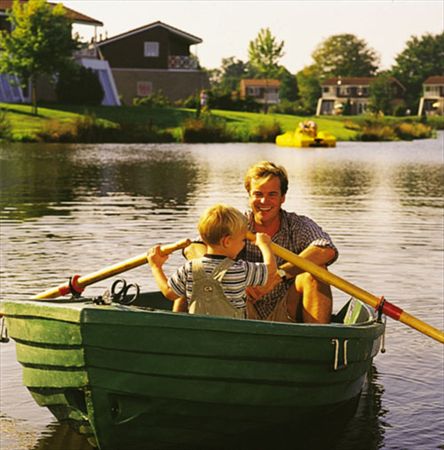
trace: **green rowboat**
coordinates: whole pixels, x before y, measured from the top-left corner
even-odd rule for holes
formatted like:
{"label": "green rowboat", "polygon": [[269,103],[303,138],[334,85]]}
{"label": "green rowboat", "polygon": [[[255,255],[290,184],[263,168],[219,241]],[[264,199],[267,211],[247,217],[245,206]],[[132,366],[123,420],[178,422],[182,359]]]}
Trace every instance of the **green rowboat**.
{"label": "green rowboat", "polygon": [[35,301],[5,301],[1,303],[0,312],[5,315],[9,334],[16,342],[17,358],[23,367],[23,382],[39,405],[49,408],[60,422],[67,422],[79,432],[86,435],[91,443],[101,449],[178,449],[241,448],[231,444],[243,435],[272,435],[288,424],[294,424],[300,418],[330,413],[359,396],[373,359],[380,349],[385,325],[376,320],[373,310],[359,301],[352,300],[345,305],[329,325],[289,324],[172,313],[167,309],[172,306],[158,293],[145,293],[132,305],[99,305],[88,299]]}

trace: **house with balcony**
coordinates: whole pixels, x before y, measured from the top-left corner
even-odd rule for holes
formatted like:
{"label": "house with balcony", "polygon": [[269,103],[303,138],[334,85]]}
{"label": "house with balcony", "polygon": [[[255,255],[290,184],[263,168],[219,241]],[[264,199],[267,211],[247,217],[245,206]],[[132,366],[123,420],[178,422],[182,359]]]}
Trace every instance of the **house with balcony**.
{"label": "house with balcony", "polygon": [[[120,103],[110,68],[107,62],[103,60],[99,60],[93,43],[90,45],[85,44],[81,50],[73,54],[73,58],[80,64],[92,70],[98,77],[104,91],[104,97],[102,101],[102,105],[120,105]],[[30,83],[26,88],[22,89],[16,76],[9,74],[0,74],[0,102],[17,103],[29,103],[31,88]],[[37,82],[37,100],[50,102],[57,101],[53,82],[47,77],[41,77]],[[67,18],[70,20],[72,29],[72,24],[76,24],[94,26],[94,34],[97,35],[97,27],[102,27],[104,23],[64,6]],[[9,13],[12,8],[13,0],[0,0],[0,30],[11,31],[11,24],[8,19]],[[49,3],[50,6],[55,7],[56,3]],[[29,0],[19,0],[24,4]]]}
{"label": "house with balcony", "polygon": [[423,95],[420,99],[418,111],[418,116],[427,115],[444,115],[444,76],[430,76],[424,81],[423,86]]}
{"label": "house with balcony", "polygon": [[130,105],[134,98],[147,96],[160,91],[172,101],[183,99],[199,93],[203,89],[209,89],[209,82],[207,74],[200,69],[197,58],[190,52],[190,46],[202,43],[200,38],[161,22],[161,20],[101,41],[96,44],[101,58],[109,62],[119,94],[124,103]]}
{"label": "house with balcony", "polygon": [[273,105],[278,104],[280,100],[279,97],[280,81],[275,79],[242,79],[240,82],[240,98],[245,99],[248,97],[254,99],[258,103],[265,105]]}
{"label": "house with balcony", "polygon": [[[365,113],[368,109],[371,83],[376,80],[376,77],[334,77],[325,80],[321,85],[322,93],[317,104],[316,115],[334,115],[341,114],[347,106],[350,115],[357,115]],[[395,98],[395,102],[400,101],[405,91],[405,89],[399,81],[391,77],[391,83]]]}

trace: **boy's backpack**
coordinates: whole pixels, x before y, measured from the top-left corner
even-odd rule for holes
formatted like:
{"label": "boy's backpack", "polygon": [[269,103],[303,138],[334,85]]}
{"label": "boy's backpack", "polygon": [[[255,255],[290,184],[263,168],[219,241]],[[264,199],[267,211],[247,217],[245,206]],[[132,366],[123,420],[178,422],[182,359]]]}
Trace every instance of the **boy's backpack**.
{"label": "boy's backpack", "polygon": [[227,271],[234,262],[231,258],[226,258],[219,263],[214,269],[210,276],[204,272],[202,258],[192,260],[193,285],[189,312],[192,314],[198,314],[236,318],[245,318],[244,311],[236,308],[231,304],[224,294],[221,283],[222,279]]}

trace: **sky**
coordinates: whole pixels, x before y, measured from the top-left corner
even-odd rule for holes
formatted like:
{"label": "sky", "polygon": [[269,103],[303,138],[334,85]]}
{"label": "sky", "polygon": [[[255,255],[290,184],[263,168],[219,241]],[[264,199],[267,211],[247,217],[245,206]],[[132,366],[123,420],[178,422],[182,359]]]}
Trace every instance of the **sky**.
{"label": "sky", "polygon": [[[246,1],[192,1],[110,0],[67,0],[61,2],[66,6],[103,22],[105,26],[97,28],[97,34],[110,37],[159,20],[203,39],[202,43],[190,48],[198,56],[202,66],[208,69],[221,67],[222,58],[233,57],[248,62],[248,43],[255,39],[261,28],[269,28],[278,41],[284,41],[284,55],[280,62],[293,74],[312,63],[311,54],[325,39],[335,34],[350,33],[365,41],[370,48],[376,51],[380,58],[380,70],[389,69],[395,62],[396,56],[404,50],[407,42],[412,35],[419,37],[427,33],[436,34],[444,32],[444,0],[374,0],[370,1],[358,0],[267,1],[250,0]],[[89,40],[94,34],[94,26],[78,26],[74,28],[85,39]]]}

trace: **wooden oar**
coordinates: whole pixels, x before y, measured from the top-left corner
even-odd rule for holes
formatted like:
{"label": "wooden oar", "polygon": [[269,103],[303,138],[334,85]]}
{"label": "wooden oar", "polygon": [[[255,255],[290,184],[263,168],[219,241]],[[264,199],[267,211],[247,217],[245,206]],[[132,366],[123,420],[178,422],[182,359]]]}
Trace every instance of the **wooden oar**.
{"label": "wooden oar", "polygon": [[[137,267],[147,263],[147,254],[144,253],[134,257],[123,261],[95,272],[82,276],[74,276],[71,282],[71,284],[75,290],[81,292],[84,287]],[[50,299],[69,294],[71,291],[70,283],[68,282],[38,294],[31,298],[36,299]],[[184,239],[175,243],[162,246],[161,251],[165,256],[179,249],[187,247],[192,242],[188,239]]]}
{"label": "wooden oar", "polygon": [[[308,260],[303,258],[288,250],[272,242],[271,248],[274,253],[302,270],[310,273],[318,279],[341,290],[366,303],[374,308],[382,308],[382,312],[386,315],[405,324],[438,341],[444,344],[444,333],[428,324],[407,313],[395,305],[379,298],[347,281],[337,276]],[[255,243],[255,236],[252,232],[247,232],[247,238]]]}

